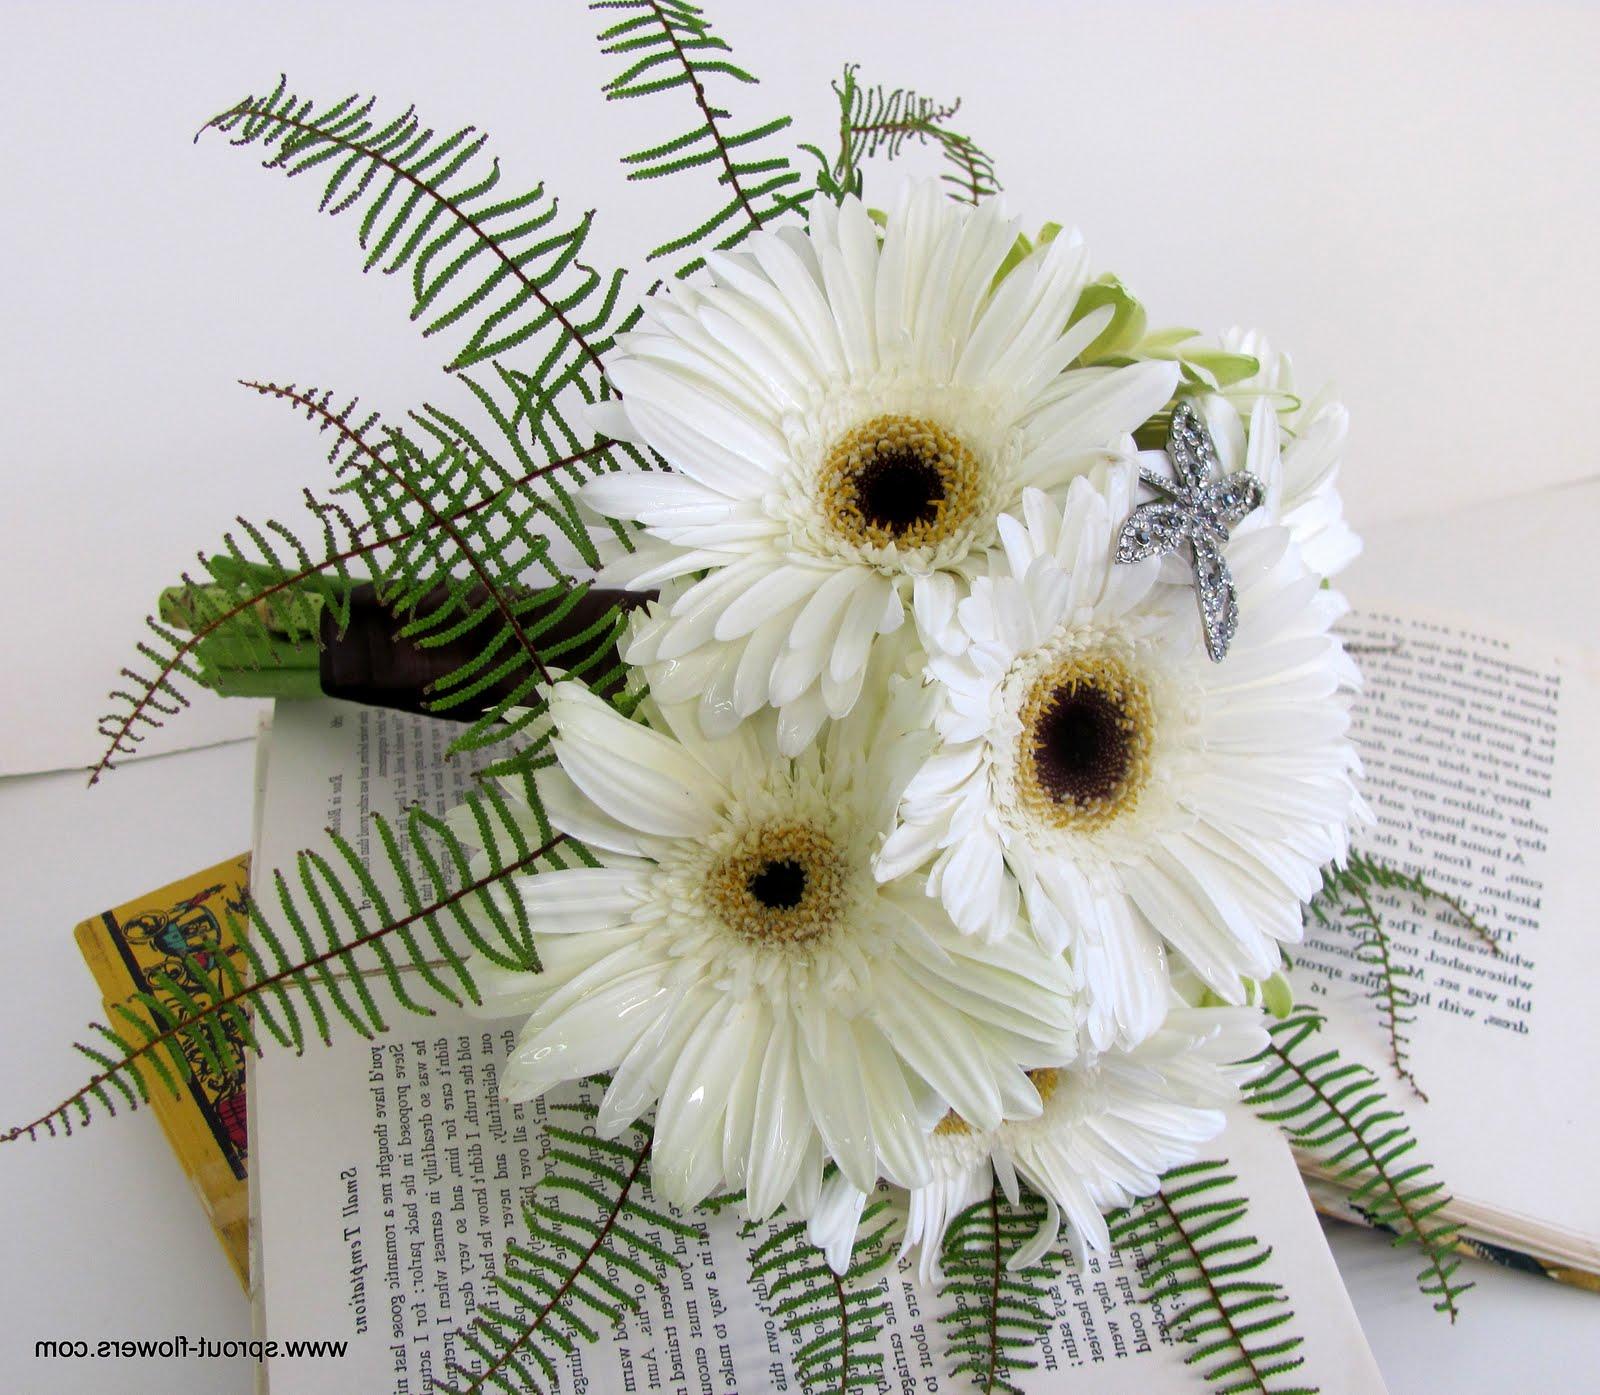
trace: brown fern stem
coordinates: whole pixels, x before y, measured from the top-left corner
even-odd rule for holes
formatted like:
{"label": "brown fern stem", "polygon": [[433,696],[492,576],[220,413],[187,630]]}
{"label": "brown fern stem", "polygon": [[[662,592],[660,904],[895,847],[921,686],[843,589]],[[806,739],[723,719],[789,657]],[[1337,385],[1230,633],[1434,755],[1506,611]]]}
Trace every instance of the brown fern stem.
{"label": "brown fern stem", "polygon": [[739,206],[754,228],[760,230],[763,220],[756,212],[737,176],[731,154],[717,120],[726,113],[711,106],[703,86],[694,71],[674,28],[656,0],[646,0],[650,8],[666,34],[677,58],[690,82],[696,101],[706,122],[724,170],[723,180],[733,191]]}
{"label": "brown fern stem", "polygon": [[98,1073],[65,1101],[28,1125],[14,1127],[0,1135],[0,1143],[12,1142],[25,1134],[34,1141],[38,1128],[47,1127],[54,1132],[51,1122],[58,1117],[67,1123],[67,1112],[92,1092],[175,1037],[221,1017],[235,1006],[255,1000],[273,987],[359,949],[422,920],[427,919],[544,857],[567,839],[565,834],[558,834],[538,849],[466,884],[425,907],[305,961],[219,997],[194,1016],[174,1024],[144,1041],[113,1067]]}
{"label": "brown fern stem", "polygon": [[850,1325],[846,1290],[842,1276],[832,1270],[831,1264],[829,1271],[840,1313],[840,1379],[838,1387],[838,1395],[848,1395],[850,1386],[849,1379]]}
{"label": "brown fern stem", "polygon": [[[609,438],[603,438],[593,446],[556,459],[514,478],[507,480],[495,494],[441,515],[442,519],[454,522],[471,517],[496,504],[505,492],[519,488],[564,468],[569,467],[610,451],[617,443]],[[410,540],[427,527],[424,522],[413,527],[400,530],[364,546],[362,550],[373,550]],[[369,528],[374,520],[369,520],[355,529],[357,535]]]}
{"label": "brown fern stem", "polygon": [[992,1395],[1000,1378],[999,1366],[1000,1360],[999,1314],[1003,1271],[1001,1256],[1001,1242],[998,1186],[991,1190],[988,1205],[992,1245],[988,1246],[991,1262],[991,1281],[990,1302],[987,1308],[988,1336],[988,1367],[983,1387],[984,1395]]}
{"label": "brown fern stem", "polygon": [[943,129],[943,124],[955,115],[961,104],[959,100],[946,106],[933,108],[926,116],[847,124],[845,128],[849,136],[865,136],[869,148],[876,148],[875,142],[894,137],[927,136],[934,140],[964,172],[966,189],[962,201],[978,206],[982,197],[982,182],[970,141]]}
{"label": "brown fern stem", "polygon": [[1391,955],[1392,942],[1364,888],[1358,886],[1352,889],[1365,918],[1363,929],[1368,932],[1366,942],[1374,947],[1379,957],[1379,983],[1375,991],[1387,1036],[1391,1064],[1397,1075],[1406,1082],[1419,1099],[1426,1103],[1430,1100],[1407,1063],[1407,1045],[1403,1034],[1400,1013],[1412,995],[1397,982],[1398,971]]}
{"label": "brown fern stem", "polygon": [[953,157],[965,173],[967,187],[964,201],[976,207],[980,204],[982,196],[982,187],[978,165],[968,146],[965,142],[944,141],[947,150],[954,152]]}
{"label": "brown fern stem", "polygon": [[851,134],[872,137],[885,137],[898,134],[908,136],[921,133],[931,133],[934,125],[950,118],[958,109],[961,103],[957,102],[945,107],[936,108],[923,118],[905,118],[872,122],[849,123],[846,128]]}
{"label": "brown fern stem", "polygon": [[1153,1198],[1167,1218],[1174,1232],[1178,1235],[1203,1283],[1210,1302],[1227,1332],[1230,1341],[1247,1368],[1255,1389],[1265,1393],[1268,1389],[1265,1375],[1258,1366],[1228,1308],[1199,1250],[1163,1190],[1157,1191]]}
{"label": "brown fern stem", "polygon": [[225,118],[240,115],[255,116],[304,134],[316,135],[371,160],[440,205],[473,233],[502,263],[510,274],[520,282],[556,320],[596,368],[605,371],[601,355],[571,321],[557,301],[548,296],[467,210],[442,190],[429,184],[380,150],[367,147],[343,135],[332,135],[321,127],[292,115],[268,110],[245,101],[207,123],[208,128]]}
{"label": "brown fern stem", "polygon": [[1438,901],[1452,911],[1461,921],[1464,927],[1478,939],[1493,956],[1504,958],[1503,948],[1457,896],[1426,881],[1420,872],[1408,872],[1402,866],[1381,862],[1368,854],[1357,852],[1350,855],[1347,869],[1356,879],[1367,881],[1386,890],[1402,889],[1410,893],[1424,903]]}
{"label": "brown fern stem", "polygon": [[[647,1140],[638,1154],[615,1200],[581,1259],[557,1290],[522,1329],[518,1335],[486,1369],[472,1378],[472,1383],[461,1390],[460,1395],[470,1395],[481,1390],[504,1369],[516,1353],[526,1345],[563,1301],[580,1276],[584,1274],[615,1228],[650,1154],[653,1140]],[[449,1388],[436,1381],[442,1390]]]}
{"label": "brown fern stem", "polygon": [[1494,957],[1505,958],[1505,951],[1479,920],[1468,911],[1462,901],[1451,893],[1429,887],[1427,895],[1445,905],[1461,920],[1465,928],[1477,938]]}

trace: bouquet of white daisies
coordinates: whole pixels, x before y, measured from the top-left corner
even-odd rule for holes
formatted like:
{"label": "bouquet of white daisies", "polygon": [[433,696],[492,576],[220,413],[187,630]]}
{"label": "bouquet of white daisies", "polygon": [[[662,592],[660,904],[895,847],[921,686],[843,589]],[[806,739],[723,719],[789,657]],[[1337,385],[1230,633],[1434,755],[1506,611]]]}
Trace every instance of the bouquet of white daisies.
{"label": "bouquet of white daisies", "polygon": [[[654,1111],[654,1187],[682,1207],[736,1188],[754,1220],[787,1210],[842,1270],[866,1199],[885,1181],[910,1195],[905,1241],[933,1269],[948,1220],[992,1187],[1035,1189],[1050,1215],[1018,1263],[1050,1247],[1063,1217],[1088,1246],[1107,1246],[1104,1213],[1148,1192],[1222,1129],[1221,1110],[1264,1046],[1261,995],[1361,809],[1346,707],[1358,674],[1332,628],[1344,608],[1326,575],[1356,551],[1333,489],[1345,419],[1337,404],[1297,413],[1284,362],[1252,335],[1210,347],[1126,330],[1076,234],[1023,239],[996,199],[965,207],[921,182],[880,217],[854,198],[814,204],[806,227],[759,233],[648,303],[643,324],[618,339],[605,370],[618,395],[597,424],[671,467],[603,475],[578,496],[593,514],[638,525],[607,533],[598,584],[649,594],[621,645],[632,679],[624,712],[578,682],[556,682],[547,699],[553,761],[535,779],[549,823],[592,853],[590,864],[516,879],[542,963],[538,973],[478,965],[484,1013],[528,1015],[503,1085],[519,1101],[573,1078],[609,1075],[597,1122],[603,1137]],[[1205,357],[1245,351],[1259,369],[1221,388]]]}

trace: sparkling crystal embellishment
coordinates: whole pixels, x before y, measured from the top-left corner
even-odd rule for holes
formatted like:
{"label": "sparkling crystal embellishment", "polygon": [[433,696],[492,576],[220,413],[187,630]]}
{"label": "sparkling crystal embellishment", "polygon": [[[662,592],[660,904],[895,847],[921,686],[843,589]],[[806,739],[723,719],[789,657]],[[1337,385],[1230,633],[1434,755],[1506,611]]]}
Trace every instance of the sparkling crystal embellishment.
{"label": "sparkling crystal embellishment", "polygon": [[1221,662],[1237,629],[1239,615],[1236,590],[1222,551],[1231,529],[1264,501],[1264,488],[1258,479],[1244,471],[1214,476],[1217,466],[1215,447],[1209,433],[1190,404],[1181,402],[1174,410],[1166,448],[1175,478],[1170,480],[1145,467],[1139,470],[1141,482],[1163,497],[1137,507],[1122,526],[1118,541],[1116,562],[1131,563],[1172,552],[1188,542],[1191,552],[1207,654],[1215,662]]}

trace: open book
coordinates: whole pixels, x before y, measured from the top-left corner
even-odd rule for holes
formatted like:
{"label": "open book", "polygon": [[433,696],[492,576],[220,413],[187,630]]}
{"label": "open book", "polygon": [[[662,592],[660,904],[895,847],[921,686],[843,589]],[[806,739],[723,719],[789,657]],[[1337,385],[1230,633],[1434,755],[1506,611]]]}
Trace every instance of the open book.
{"label": "open book", "polygon": [[[1397,1061],[1383,1006],[1371,998],[1375,972],[1357,956],[1358,933],[1339,925],[1308,925],[1307,942],[1295,951],[1297,993],[1328,1013],[1328,1043],[1372,1066],[1404,1109],[1419,1139],[1419,1154],[1435,1164],[1455,1196],[1445,1215],[1464,1224],[1470,1237],[1535,1260],[1559,1278],[1600,1275],[1600,1197],[1591,1180],[1600,1127],[1587,1092],[1600,1052],[1600,1018],[1592,1004],[1592,987],[1600,978],[1600,938],[1591,931],[1596,827],[1600,825],[1600,671],[1584,652],[1497,633],[1492,626],[1396,612],[1351,615],[1343,628],[1367,678],[1353,727],[1377,824],[1356,834],[1357,847],[1415,872],[1458,901],[1494,938],[1491,948],[1447,907],[1388,890],[1373,897],[1413,1002],[1400,1007],[1401,1059]],[[1339,1210],[1338,1193],[1319,1189],[1318,1199]]]}
{"label": "open book", "polygon": [[[484,1021],[454,1010],[423,1019],[395,1009],[392,1033],[372,1043],[346,1033],[300,1057],[274,1050],[252,1063],[251,1114],[257,1285],[264,1336],[281,1340],[346,1340],[343,1357],[273,1358],[265,1376],[278,1395],[423,1394],[453,1361],[471,1362],[459,1335],[482,1304],[500,1302],[491,1285],[508,1239],[522,1236],[521,1203],[546,1170],[543,1119],[576,1090],[512,1108],[500,1104],[495,1084],[519,1023]],[[603,1395],[634,1391],[753,1392],[792,1390],[795,1347],[752,1278],[751,1252],[769,1230],[745,1237],[734,1214],[710,1219],[698,1257],[687,1240],[659,1237],[687,1261],[656,1290],[620,1273],[642,1300],[639,1313],[570,1356],[561,1389]],[[330,825],[358,837],[357,813],[393,812],[411,801],[440,812],[459,800],[475,762],[441,759],[451,728],[431,720],[324,701],[280,705],[267,747],[255,861],[258,879],[290,863],[307,830]],[[1206,1156],[1226,1159],[1250,1205],[1248,1229],[1274,1250],[1261,1276],[1286,1286],[1305,1347],[1304,1383],[1344,1395],[1367,1395],[1384,1387],[1285,1144],[1274,1130],[1241,1112]],[[1128,1256],[1111,1255],[1063,1270],[1052,1290],[1053,1321],[1021,1383],[1027,1392],[1084,1391],[1092,1395],[1178,1395],[1207,1387],[1185,1360],[1192,1349],[1165,1336],[1162,1313],[1144,1299]],[[937,1314],[950,1304],[919,1284],[910,1267],[893,1267],[883,1276],[882,1388],[904,1391],[957,1391]]]}

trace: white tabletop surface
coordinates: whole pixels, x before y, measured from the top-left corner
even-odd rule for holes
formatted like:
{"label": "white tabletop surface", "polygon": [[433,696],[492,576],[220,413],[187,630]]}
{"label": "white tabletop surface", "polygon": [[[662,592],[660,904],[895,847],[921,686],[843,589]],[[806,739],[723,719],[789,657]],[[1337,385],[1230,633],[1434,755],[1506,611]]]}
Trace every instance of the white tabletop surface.
{"label": "white tabletop surface", "polygon": [[[0,1313],[0,1390],[45,1394],[116,1391],[246,1395],[253,1377],[247,1361],[66,1362],[35,1360],[34,1342],[52,1338],[248,1337],[249,1309],[151,1114],[96,1120],[75,1137],[0,1147]],[[252,750],[245,742],[134,762],[91,791],[76,773],[0,780],[0,895],[12,948],[0,1005],[0,1128],[34,1115],[81,1083],[84,1074],[69,1042],[100,1009],[94,985],[70,936],[77,919],[248,847]],[[1600,1297],[1471,1260],[1466,1264],[1476,1284],[1454,1329],[1414,1290],[1412,1254],[1367,1231],[1331,1224],[1333,1249],[1392,1395],[1576,1395],[1600,1389]]]}

